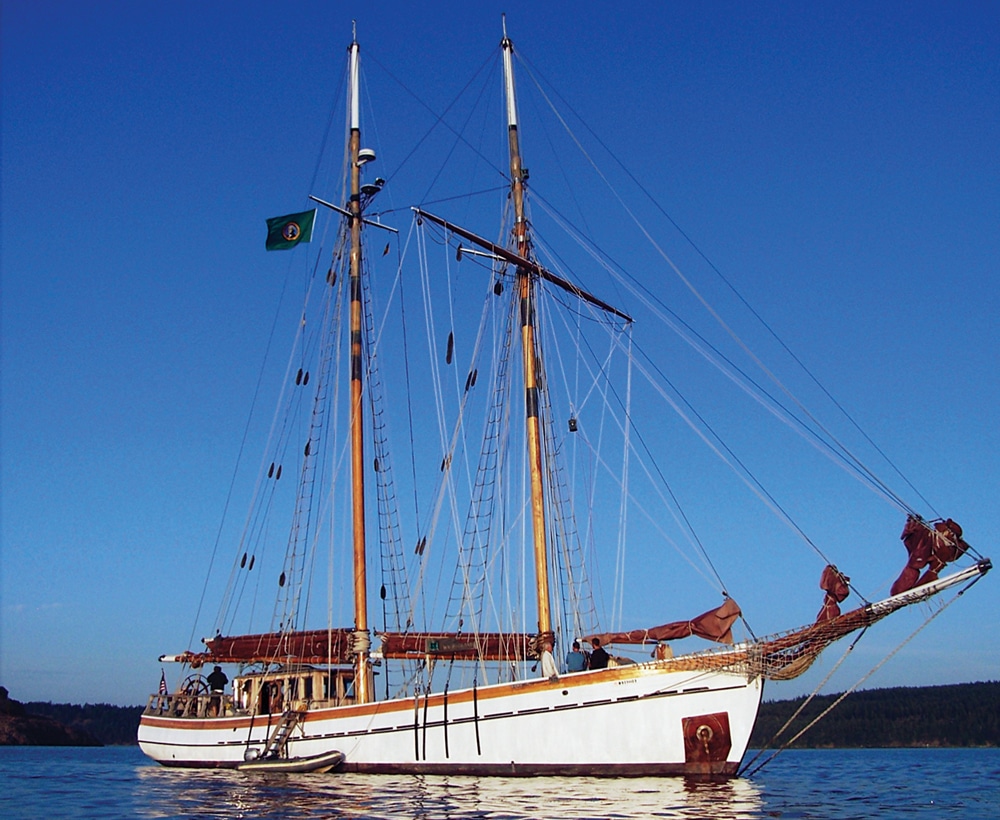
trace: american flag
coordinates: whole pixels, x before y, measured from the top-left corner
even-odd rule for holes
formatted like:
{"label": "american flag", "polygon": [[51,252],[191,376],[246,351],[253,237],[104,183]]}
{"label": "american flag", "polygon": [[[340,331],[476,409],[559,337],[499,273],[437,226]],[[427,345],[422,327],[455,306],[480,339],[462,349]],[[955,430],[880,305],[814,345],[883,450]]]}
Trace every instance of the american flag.
{"label": "american flag", "polygon": [[161,679],[159,685],[159,695],[168,695],[168,689],[164,670],[161,669]]}

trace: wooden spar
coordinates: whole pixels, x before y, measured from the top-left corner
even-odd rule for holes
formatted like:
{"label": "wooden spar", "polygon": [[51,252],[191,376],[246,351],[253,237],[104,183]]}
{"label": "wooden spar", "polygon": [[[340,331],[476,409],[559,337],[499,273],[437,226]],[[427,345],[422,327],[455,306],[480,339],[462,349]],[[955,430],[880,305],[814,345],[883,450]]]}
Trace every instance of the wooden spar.
{"label": "wooden spar", "polygon": [[351,214],[350,227],[350,414],[352,478],[353,554],[355,626],[355,692],[359,703],[371,701],[367,601],[364,484],[362,320],[361,253],[360,134],[359,91],[359,46],[355,40],[350,47],[350,125],[349,146],[350,168],[350,196],[348,207]]}
{"label": "wooden spar", "polygon": [[[547,552],[547,538],[541,450],[541,434],[536,366],[537,358],[534,329],[534,279],[529,269],[519,266],[517,272],[520,306],[526,410],[526,420],[531,496],[534,564],[535,564],[538,629],[541,636],[552,633]],[[502,43],[510,160],[511,192],[515,219],[513,231],[516,251],[521,257],[528,258],[530,254],[528,226],[524,210],[524,176],[519,147],[512,56],[513,46],[505,31]]]}
{"label": "wooden spar", "polygon": [[633,321],[631,316],[541,266],[535,262],[494,243],[438,216],[414,206],[412,210],[421,218],[425,218],[445,228],[449,231],[480,246],[491,254],[554,284],[577,297],[599,308],[628,322]]}

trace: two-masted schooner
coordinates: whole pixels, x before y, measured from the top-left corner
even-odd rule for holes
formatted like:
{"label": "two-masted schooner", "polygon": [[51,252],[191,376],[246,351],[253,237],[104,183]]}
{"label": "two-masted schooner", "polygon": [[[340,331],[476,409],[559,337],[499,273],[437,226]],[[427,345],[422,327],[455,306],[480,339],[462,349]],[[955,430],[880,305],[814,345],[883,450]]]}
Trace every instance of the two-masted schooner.
{"label": "two-masted schooner", "polygon": [[[378,330],[370,308],[363,239],[384,227],[366,210],[383,183],[362,181],[373,152],[361,146],[358,42],[349,45],[346,203],[341,206],[318,200],[340,224],[340,239],[324,284],[332,307],[344,288],[345,323],[326,319],[341,341],[329,341],[312,380],[315,391],[307,443],[300,453],[299,488],[279,586],[285,602],[270,631],[205,638],[203,649],[160,658],[191,668],[173,692],[163,683],[143,713],[137,739],[144,753],[165,766],[275,768],[283,770],[502,775],[734,775],[745,756],[766,680],[799,676],[825,647],[901,608],[974,580],[990,569],[985,558],[954,574],[937,577],[944,565],[969,551],[958,525],[910,516],[904,536],[911,563],[889,598],[840,614],[848,580],[831,565],[824,573],[825,604],[816,623],[783,634],[734,643],[732,627],[742,613],[730,597],[696,618],[633,630],[602,629],[600,619],[574,614],[586,571],[556,543],[573,514],[553,461],[561,454],[546,392],[555,375],[547,370],[536,325],[542,287],[622,328],[630,316],[537,261],[526,203],[527,171],[522,162],[512,45],[505,32],[501,43],[509,165],[506,199],[513,226],[494,242],[418,207],[413,222],[492,270],[505,334],[493,332],[515,353],[489,368],[495,387],[486,408],[488,435],[474,467],[456,585],[478,604],[459,604],[440,632],[422,628],[414,612],[430,584],[421,574],[372,584],[372,521],[394,541],[400,513],[366,478],[385,479],[390,461],[370,395],[381,390],[369,362]],[[350,529],[334,546],[349,542],[353,625],[304,628],[304,597],[317,516],[301,498],[324,505],[314,488],[331,463],[320,461],[320,445],[335,453],[345,440],[350,484]],[[518,602],[525,610],[491,630],[481,614],[493,604],[484,582],[498,557],[484,548],[520,538],[529,559],[520,575],[533,591]],[[478,475],[511,459],[505,447],[512,427],[519,428],[522,508],[516,524],[483,525],[502,491]],[[338,392],[336,346],[347,341],[348,429],[341,434],[318,409],[320,399]],[[574,639],[613,647],[611,663],[569,672],[554,661]],[[412,556],[419,564],[431,549],[442,508],[458,506],[444,489],[434,491],[432,513]],[[473,425],[462,402],[439,469],[444,483],[453,469],[454,441]],[[369,589],[377,589],[383,614],[390,596],[410,597],[396,614],[373,627]],[[667,643],[693,634],[717,645],[688,654],[675,654]],[[212,685],[199,671],[219,664],[235,671],[228,685]],[[254,569],[254,552],[242,545],[233,577],[244,578]],[[625,645],[642,648],[641,659],[614,656]],[[470,367],[461,403],[480,376]],[[281,478],[281,465],[265,467],[266,482]],[[294,378],[297,388],[309,384],[310,372],[299,369]],[[291,246],[302,237],[294,224],[284,236]],[[366,450],[366,429],[376,431],[373,450]],[[569,435],[577,430],[577,417],[569,418]],[[250,514],[248,528],[259,527],[256,513]],[[393,663],[403,670],[389,681]]]}

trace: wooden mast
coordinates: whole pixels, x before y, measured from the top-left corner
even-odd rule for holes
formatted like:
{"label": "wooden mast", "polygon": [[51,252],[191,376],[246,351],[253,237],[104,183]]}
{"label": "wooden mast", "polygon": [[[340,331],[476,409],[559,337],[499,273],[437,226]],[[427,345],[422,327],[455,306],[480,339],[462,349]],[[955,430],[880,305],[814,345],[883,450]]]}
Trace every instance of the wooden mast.
{"label": "wooden mast", "polygon": [[[534,561],[535,565],[539,637],[551,637],[552,630],[547,553],[547,541],[537,378],[537,358],[534,329],[534,278],[531,270],[520,265],[517,269],[517,282],[520,295],[520,309],[526,408],[526,424],[531,492]],[[515,219],[513,233],[516,252],[524,258],[530,258],[530,244],[528,226],[524,211],[524,182],[526,174],[521,164],[512,60],[513,44],[506,35],[505,19],[502,44],[510,161],[511,193]]]}
{"label": "wooden mast", "polygon": [[350,123],[349,146],[350,168],[350,194],[348,209],[351,215],[350,273],[350,422],[352,478],[353,554],[355,623],[352,645],[355,661],[355,694],[359,704],[371,701],[369,641],[367,606],[364,482],[362,316],[362,298],[361,275],[362,268],[361,229],[362,222],[360,184],[359,46],[355,39],[350,46]]}

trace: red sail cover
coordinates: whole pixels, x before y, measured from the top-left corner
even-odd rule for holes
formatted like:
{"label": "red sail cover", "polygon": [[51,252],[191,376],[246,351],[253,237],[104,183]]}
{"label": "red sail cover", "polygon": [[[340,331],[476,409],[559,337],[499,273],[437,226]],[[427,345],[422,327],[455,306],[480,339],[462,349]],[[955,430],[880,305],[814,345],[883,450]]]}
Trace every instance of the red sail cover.
{"label": "red sail cover", "polygon": [[[895,595],[937,579],[940,571],[948,563],[955,560],[965,553],[969,546],[962,538],[962,528],[951,519],[936,522],[933,529],[921,519],[915,516],[909,516],[901,536],[908,553],[908,561],[902,572],[892,586],[890,594]],[[927,568],[922,577],[920,570]]]}
{"label": "red sail cover", "polygon": [[[208,651],[201,653],[186,652],[176,658],[196,668],[211,663],[261,663],[322,665],[351,663],[355,657],[351,647],[353,630],[344,628],[329,630],[315,630],[233,636],[218,636],[204,641]],[[538,657],[538,645],[543,639],[553,640],[553,635],[529,635],[518,633],[485,633],[475,634],[443,633],[379,633],[381,644],[379,651],[384,658],[411,658],[431,655],[459,659],[508,660]]]}
{"label": "red sail cover", "polygon": [[732,598],[727,598],[721,606],[704,613],[689,621],[678,621],[646,629],[638,629],[627,632],[607,633],[586,636],[585,640],[589,641],[596,636],[602,643],[639,644],[654,643],[666,640],[675,640],[694,635],[716,642],[733,644],[731,626],[742,613],[738,605]]}
{"label": "red sail cover", "polygon": [[233,636],[218,636],[204,641],[208,649],[206,653],[186,653],[178,659],[191,664],[194,669],[206,663],[303,663],[311,664],[346,663],[350,661],[350,642],[353,629],[330,629]]}
{"label": "red sail cover", "polygon": [[827,565],[822,574],[819,587],[827,593],[815,623],[820,623],[841,615],[839,603],[843,602],[849,594],[849,577],[843,575],[834,565]]}

